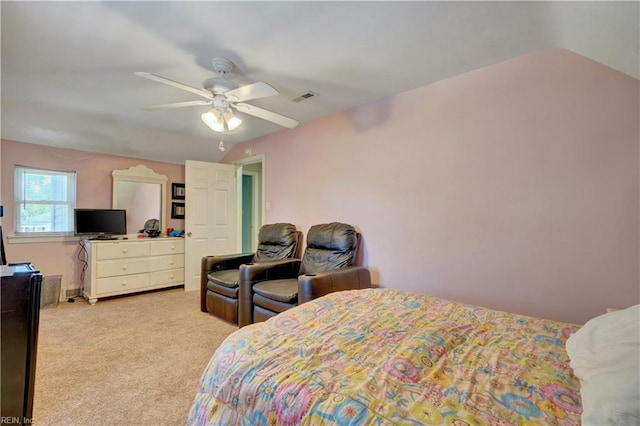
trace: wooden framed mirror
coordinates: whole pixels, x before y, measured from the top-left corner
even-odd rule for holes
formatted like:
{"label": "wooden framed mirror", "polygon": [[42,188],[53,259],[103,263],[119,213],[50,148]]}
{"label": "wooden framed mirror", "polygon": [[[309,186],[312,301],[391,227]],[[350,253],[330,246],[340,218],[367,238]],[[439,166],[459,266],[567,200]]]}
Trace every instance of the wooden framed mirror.
{"label": "wooden framed mirror", "polygon": [[144,165],[137,165],[125,170],[116,170],[112,171],[113,183],[113,194],[112,209],[125,209],[127,213],[127,230],[129,234],[137,233],[144,228],[144,223],[150,219],[158,219],[160,223],[160,231],[164,230],[166,226],[166,210],[167,176],[159,174]]}

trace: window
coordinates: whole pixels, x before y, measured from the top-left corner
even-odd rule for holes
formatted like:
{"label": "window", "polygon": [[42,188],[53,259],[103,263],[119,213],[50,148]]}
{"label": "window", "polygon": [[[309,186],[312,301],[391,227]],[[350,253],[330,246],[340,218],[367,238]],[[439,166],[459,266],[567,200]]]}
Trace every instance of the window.
{"label": "window", "polygon": [[73,232],[74,228],[73,219],[76,197],[76,173],[15,166],[15,231],[16,235],[35,234],[68,234]]}

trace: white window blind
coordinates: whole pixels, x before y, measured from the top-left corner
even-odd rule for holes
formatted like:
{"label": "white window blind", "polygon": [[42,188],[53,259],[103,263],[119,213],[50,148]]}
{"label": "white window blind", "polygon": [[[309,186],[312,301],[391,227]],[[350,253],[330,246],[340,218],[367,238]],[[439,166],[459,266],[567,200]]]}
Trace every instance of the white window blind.
{"label": "white window blind", "polygon": [[31,168],[20,166],[15,166],[15,234],[72,234],[74,229],[73,214],[76,202],[76,172],[69,172]]}

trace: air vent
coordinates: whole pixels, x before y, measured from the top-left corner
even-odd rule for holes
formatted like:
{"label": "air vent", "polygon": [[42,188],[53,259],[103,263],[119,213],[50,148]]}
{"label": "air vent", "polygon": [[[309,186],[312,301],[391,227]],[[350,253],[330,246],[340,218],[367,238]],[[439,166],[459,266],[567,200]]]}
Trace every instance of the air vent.
{"label": "air vent", "polygon": [[309,99],[319,95],[316,93],[311,91],[307,91],[292,99],[293,102],[301,102]]}

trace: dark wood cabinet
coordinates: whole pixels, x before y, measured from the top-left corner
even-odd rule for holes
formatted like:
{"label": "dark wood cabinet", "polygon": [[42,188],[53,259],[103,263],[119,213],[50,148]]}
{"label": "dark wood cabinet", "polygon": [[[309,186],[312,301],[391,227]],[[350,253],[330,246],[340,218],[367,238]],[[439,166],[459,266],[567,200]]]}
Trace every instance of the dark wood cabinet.
{"label": "dark wood cabinet", "polygon": [[15,424],[33,424],[32,412],[36,362],[42,276],[31,264],[20,264],[18,265],[0,266],[1,314],[1,342],[0,353],[1,375],[1,415],[4,422]]}

